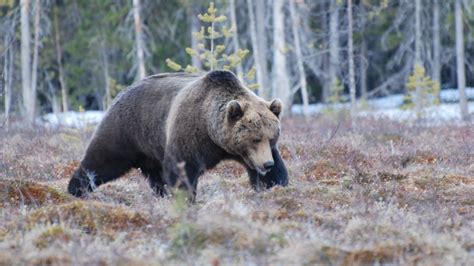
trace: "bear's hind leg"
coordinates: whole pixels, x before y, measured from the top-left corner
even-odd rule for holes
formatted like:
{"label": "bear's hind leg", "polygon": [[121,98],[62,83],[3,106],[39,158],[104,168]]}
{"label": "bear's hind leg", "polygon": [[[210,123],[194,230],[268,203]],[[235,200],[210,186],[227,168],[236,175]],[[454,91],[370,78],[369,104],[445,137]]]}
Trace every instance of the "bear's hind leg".
{"label": "bear's hind leg", "polygon": [[132,165],[129,160],[111,159],[104,161],[93,161],[86,159],[81,164],[81,166],[76,171],[70,181],[68,187],[68,192],[76,197],[80,197],[87,193],[92,191],[100,185],[113,180],[124,174],[131,169]]}
{"label": "bear's hind leg", "polygon": [[162,197],[166,195],[165,184],[162,178],[162,170],[160,166],[155,166],[157,167],[140,167],[141,170],[143,174],[147,179],[150,185],[154,192]]}

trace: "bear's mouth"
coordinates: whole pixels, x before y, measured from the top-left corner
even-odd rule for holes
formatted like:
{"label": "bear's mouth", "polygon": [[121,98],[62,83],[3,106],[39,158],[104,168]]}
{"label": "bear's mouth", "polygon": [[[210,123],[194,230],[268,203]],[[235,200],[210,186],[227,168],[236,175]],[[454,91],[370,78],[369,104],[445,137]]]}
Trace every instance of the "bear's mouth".
{"label": "bear's mouth", "polygon": [[268,171],[268,170],[265,169],[257,166],[251,161],[244,157],[243,158],[245,162],[249,167],[250,168],[256,171],[257,171],[258,175],[263,176],[265,176]]}

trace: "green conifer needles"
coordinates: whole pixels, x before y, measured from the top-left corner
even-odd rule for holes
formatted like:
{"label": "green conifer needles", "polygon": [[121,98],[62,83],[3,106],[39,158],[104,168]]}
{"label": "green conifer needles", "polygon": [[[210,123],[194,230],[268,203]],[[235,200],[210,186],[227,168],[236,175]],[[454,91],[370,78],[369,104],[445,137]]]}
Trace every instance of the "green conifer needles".
{"label": "green conifer needles", "polygon": [[424,109],[431,106],[439,104],[439,98],[440,86],[439,82],[433,80],[426,75],[424,67],[420,65],[415,64],[413,73],[409,76],[407,84],[406,83],[407,91],[404,101],[405,103],[403,107],[405,109],[415,109],[417,113],[417,118],[423,116]]}
{"label": "green conifer needles", "polygon": [[[199,20],[208,25],[201,27],[200,31],[193,33],[193,38],[199,43],[195,49],[188,47],[185,50],[188,55],[198,58],[203,64],[205,71],[218,69],[231,70],[236,68],[246,57],[249,53],[249,50],[238,49],[232,53],[226,53],[225,39],[231,37],[233,33],[236,29],[233,27],[228,27],[224,25],[218,27],[216,26],[226,22],[227,18],[226,16],[218,14],[213,2],[211,2],[206,13],[198,15]],[[175,71],[184,71],[190,73],[194,73],[199,71],[199,69],[190,65],[183,67],[172,59],[168,58],[166,62],[168,66]],[[245,74],[246,81],[251,81],[255,80],[256,69],[252,66],[249,71]],[[258,84],[249,84],[248,87],[252,89],[258,88]]]}

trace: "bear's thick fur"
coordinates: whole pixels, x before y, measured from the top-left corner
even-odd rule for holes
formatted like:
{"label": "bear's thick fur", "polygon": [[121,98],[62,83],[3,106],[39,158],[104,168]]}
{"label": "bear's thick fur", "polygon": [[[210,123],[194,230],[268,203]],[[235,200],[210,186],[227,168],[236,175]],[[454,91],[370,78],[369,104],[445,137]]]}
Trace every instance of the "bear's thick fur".
{"label": "bear's thick fur", "polygon": [[179,73],[153,75],[129,87],[117,97],[95,132],[79,167],[70,180],[68,191],[75,196],[80,196],[100,185],[119,177],[132,168],[139,168],[148,179],[152,188],[161,195],[165,195],[167,186],[189,189],[195,196],[198,178],[204,171],[217,165],[221,160],[228,159],[236,160],[244,165],[248,172],[251,185],[256,188],[278,185],[286,186],[288,182],[288,173],[276,146],[280,132],[279,115],[282,109],[282,103],[278,99],[268,102],[257,96],[241,84],[233,73],[226,71],[213,71],[203,75]]}

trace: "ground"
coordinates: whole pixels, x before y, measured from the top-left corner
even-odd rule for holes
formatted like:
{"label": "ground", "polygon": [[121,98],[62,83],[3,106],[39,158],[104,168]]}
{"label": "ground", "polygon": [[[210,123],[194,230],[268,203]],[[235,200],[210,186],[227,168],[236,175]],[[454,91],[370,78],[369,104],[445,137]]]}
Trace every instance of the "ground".
{"label": "ground", "polygon": [[103,186],[83,200],[74,199],[66,193],[66,186],[72,172],[79,162],[92,132],[91,128],[73,129],[39,129],[32,131],[15,129],[0,132],[0,264],[152,265],[169,263],[201,265],[256,264],[260,265],[327,264],[340,265],[389,263],[395,264],[454,265],[474,265],[474,125],[407,124],[369,117],[361,118],[352,125],[344,119],[340,122],[329,115],[310,119],[288,118],[282,121],[282,135],[279,146],[290,172],[290,185],[285,188],[278,187],[262,192],[255,192],[250,188],[244,168],[232,162],[223,163],[200,179],[197,202],[189,207],[180,194],[173,198],[160,198],[155,196],[138,170],[131,171],[124,178]]}

